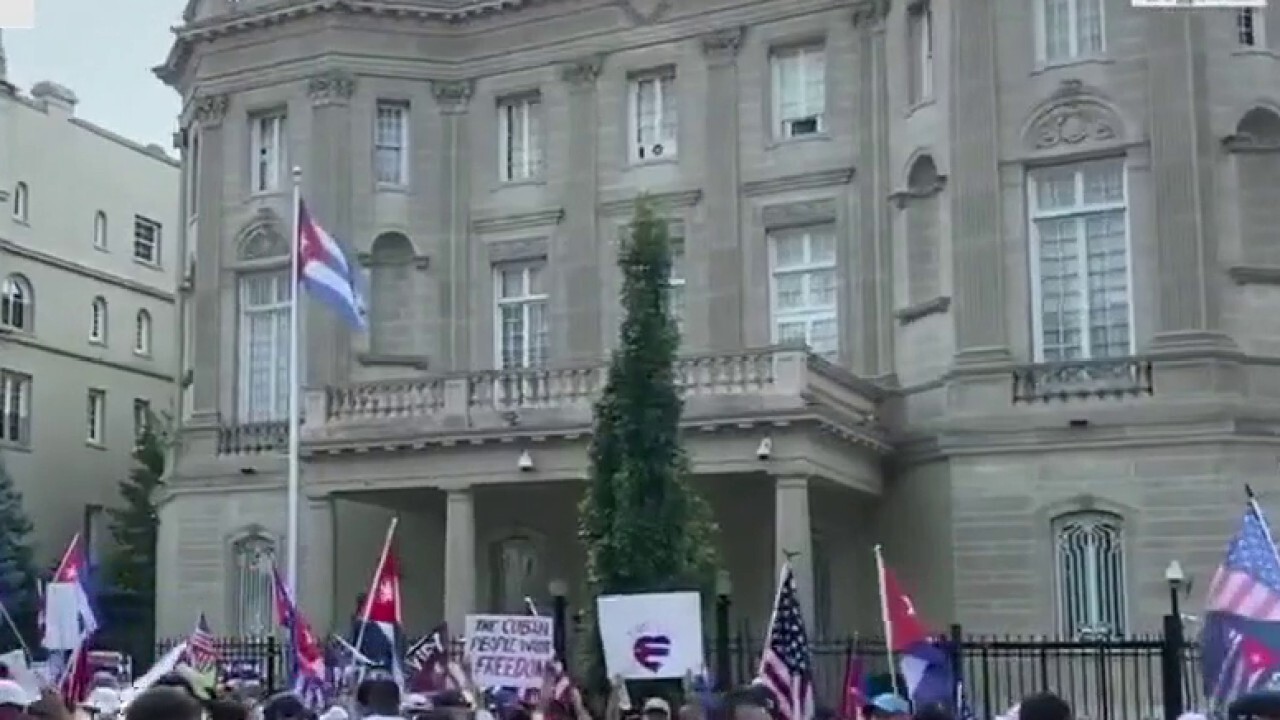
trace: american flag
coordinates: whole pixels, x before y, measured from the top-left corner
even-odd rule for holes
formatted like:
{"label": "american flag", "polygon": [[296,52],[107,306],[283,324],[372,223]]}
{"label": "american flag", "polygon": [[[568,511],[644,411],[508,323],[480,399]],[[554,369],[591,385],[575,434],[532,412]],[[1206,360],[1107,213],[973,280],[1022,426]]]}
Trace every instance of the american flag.
{"label": "american flag", "polygon": [[1266,622],[1280,622],[1280,561],[1265,520],[1255,502],[1250,500],[1241,527],[1229,545],[1225,560],[1217,570],[1209,588],[1206,610],[1223,612],[1250,620]]}
{"label": "american flag", "polygon": [[205,615],[201,613],[191,634],[188,639],[186,652],[188,661],[194,670],[206,674],[216,669],[218,659],[218,655],[213,636]]}
{"label": "american flag", "polygon": [[785,720],[812,720],[814,712],[812,669],[809,645],[799,602],[797,586],[791,566],[787,563],[783,570],[767,642],[763,651],[757,680],[772,696],[779,716]]}

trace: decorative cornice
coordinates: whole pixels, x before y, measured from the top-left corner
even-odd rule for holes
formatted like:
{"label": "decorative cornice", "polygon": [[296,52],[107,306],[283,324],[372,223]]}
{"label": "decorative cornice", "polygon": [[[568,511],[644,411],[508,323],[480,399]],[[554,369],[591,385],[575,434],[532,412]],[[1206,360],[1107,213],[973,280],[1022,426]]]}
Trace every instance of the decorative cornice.
{"label": "decorative cornice", "polygon": [[651,193],[645,196],[630,194],[625,197],[615,197],[602,200],[598,206],[598,211],[601,215],[610,216],[625,214],[633,212],[636,202],[643,197],[652,203],[658,212],[687,209],[698,204],[702,198],[702,191],[698,189],[685,190],[657,193]]}
{"label": "decorative cornice", "polygon": [[202,127],[215,127],[221,124],[229,108],[229,97],[224,94],[199,96],[194,102],[193,117],[196,123]]}
{"label": "decorative cornice", "polygon": [[671,0],[615,0],[619,4],[635,24],[650,24],[659,20],[671,6]]}
{"label": "decorative cornice", "polygon": [[559,224],[563,219],[565,212],[563,208],[558,207],[543,210],[521,213],[495,213],[473,217],[471,225],[474,233],[488,234],[511,231],[517,231],[551,227]]}
{"label": "decorative cornice", "polygon": [[918,302],[895,311],[894,315],[901,325],[905,326],[930,315],[937,314],[944,314],[949,310],[951,303],[951,298],[946,296],[939,296],[924,301]]}
{"label": "decorative cornice", "polygon": [[745,28],[740,27],[721,30],[702,36],[701,41],[702,50],[708,57],[720,59],[728,59],[736,57],[745,35]]}
{"label": "decorative cornice", "polygon": [[571,85],[582,86],[594,85],[602,69],[604,58],[604,54],[599,54],[579,59],[566,64],[561,69],[561,79]]}
{"label": "decorative cornice", "polygon": [[[390,261],[378,261],[371,252],[358,252],[357,259],[361,267],[370,268],[385,266],[398,266],[403,264],[402,260]],[[430,264],[430,259],[428,255],[415,253],[409,260],[413,268],[420,270],[425,270],[429,268]]]}
{"label": "decorative cornice", "polygon": [[793,175],[747,181],[743,183],[743,194],[748,197],[755,197],[786,192],[807,190],[848,184],[854,178],[855,167],[844,167]]}
{"label": "decorative cornice", "polygon": [[0,253],[7,253],[33,262],[51,267],[149,297],[171,305],[176,299],[174,294],[133,280],[111,274],[46,253],[22,246],[10,240],[0,239]]}
{"label": "decorative cornice", "polygon": [[473,82],[469,80],[454,81],[450,80],[432,80],[431,85],[433,96],[442,107],[450,111],[458,111],[464,109],[468,104],[473,92],[474,86]]}
{"label": "decorative cornice", "polygon": [[861,0],[854,9],[851,18],[853,26],[859,29],[876,27],[885,20],[890,10],[891,0]]}
{"label": "decorative cornice", "polygon": [[313,105],[346,104],[355,92],[355,78],[349,73],[338,70],[331,70],[312,77],[308,81],[307,91]]}
{"label": "decorative cornice", "polygon": [[368,367],[376,366],[389,367],[406,367],[421,371],[428,371],[430,367],[429,357],[419,355],[391,355],[375,353],[359,353],[356,360],[362,365]]}

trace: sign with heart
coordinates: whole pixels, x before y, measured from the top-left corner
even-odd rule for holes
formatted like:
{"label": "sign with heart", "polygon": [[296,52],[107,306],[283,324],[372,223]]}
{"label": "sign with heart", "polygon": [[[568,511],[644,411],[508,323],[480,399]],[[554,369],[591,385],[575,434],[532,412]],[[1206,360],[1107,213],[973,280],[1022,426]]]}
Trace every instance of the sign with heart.
{"label": "sign with heart", "polygon": [[596,601],[607,670],[610,677],[620,675],[626,680],[682,678],[690,671],[701,672],[704,667],[700,596],[695,592],[602,596]]}

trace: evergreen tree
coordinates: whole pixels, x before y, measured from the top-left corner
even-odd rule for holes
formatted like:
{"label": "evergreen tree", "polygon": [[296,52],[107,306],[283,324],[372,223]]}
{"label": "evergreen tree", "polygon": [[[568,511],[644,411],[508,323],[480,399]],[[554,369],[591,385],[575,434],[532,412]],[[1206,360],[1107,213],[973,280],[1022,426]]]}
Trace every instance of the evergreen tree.
{"label": "evergreen tree", "polygon": [[[594,612],[596,595],[710,588],[715,573],[717,529],[708,503],[693,489],[678,430],[683,405],[674,381],[674,367],[680,335],[670,312],[668,287],[672,261],[666,221],[657,217],[649,201],[640,199],[618,260],[623,276],[621,298],[624,310],[619,347],[613,354],[603,392],[595,407],[593,439],[590,451],[591,479],[580,509],[580,534],[586,546],[590,604],[587,612]],[[582,647],[583,679],[598,690],[607,684],[597,624],[593,622]]]}
{"label": "evergreen tree", "polygon": [[[33,639],[38,607],[37,581],[38,574],[31,545],[32,524],[23,507],[22,496],[0,457],[0,598],[13,620],[27,640]],[[9,650],[20,645],[12,627],[7,621],[0,624],[0,649]]]}
{"label": "evergreen tree", "polygon": [[157,491],[162,487],[166,461],[168,432],[157,427],[158,419],[153,415],[141,430],[133,452],[134,466],[127,479],[118,483],[122,505],[108,509],[110,528],[115,548],[107,566],[109,584],[113,590],[128,592],[149,608],[154,602],[158,517],[155,501]]}

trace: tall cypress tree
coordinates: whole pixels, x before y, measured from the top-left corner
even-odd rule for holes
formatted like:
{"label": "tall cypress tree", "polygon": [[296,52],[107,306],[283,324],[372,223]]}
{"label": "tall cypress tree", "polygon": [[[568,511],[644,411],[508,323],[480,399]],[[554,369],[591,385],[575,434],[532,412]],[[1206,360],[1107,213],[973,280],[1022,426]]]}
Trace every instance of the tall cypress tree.
{"label": "tall cypress tree", "polygon": [[[33,640],[36,616],[38,608],[37,583],[38,574],[34,560],[31,535],[34,527],[24,509],[21,494],[0,457],[0,601],[27,640]],[[6,621],[0,624],[0,649],[9,650],[20,646],[12,626]]]}
{"label": "tall cypress tree", "polygon": [[[590,483],[580,507],[580,533],[586,547],[591,612],[597,595],[710,588],[717,566],[716,543],[718,531],[708,504],[692,487],[678,429],[683,405],[674,381],[674,366],[680,338],[670,311],[668,291],[672,260],[666,221],[656,216],[650,201],[640,199],[617,261],[623,276],[621,298],[624,312],[618,348],[613,354],[603,392],[595,407]],[[606,684],[598,624],[593,622],[581,649],[586,680],[597,689]]]}
{"label": "tall cypress tree", "polygon": [[118,608],[124,611],[116,621],[129,626],[126,634],[137,646],[139,652],[147,652],[152,646],[151,636],[154,630],[156,549],[159,520],[156,505],[156,494],[163,486],[169,435],[167,425],[158,428],[159,418],[153,414],[138,436],[133,453],[134,464],[128,478],[119,483],[121,505],[108,509],[109,527],[115,546],[107,565],[108,585]]}

